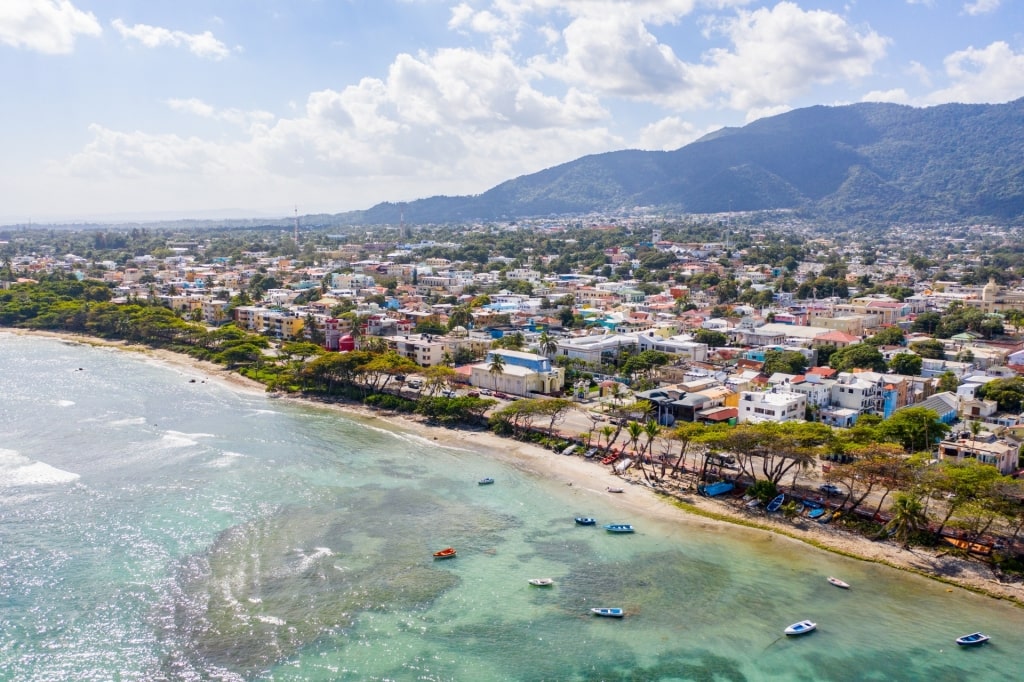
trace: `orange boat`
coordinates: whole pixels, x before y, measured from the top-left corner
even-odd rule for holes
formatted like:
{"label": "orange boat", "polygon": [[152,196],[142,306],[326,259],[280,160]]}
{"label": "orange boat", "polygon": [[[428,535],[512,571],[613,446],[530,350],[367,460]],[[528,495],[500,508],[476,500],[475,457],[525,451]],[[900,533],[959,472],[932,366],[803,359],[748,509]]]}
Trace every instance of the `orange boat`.
{"label": "orange boat", "polygon": [[958,548],[975,554],[988,555],[992,553],[992,547],[983,544],[970,542],[962,539],[945,536],[942,540]]}
{"label": "orange boat", "polygon": [[618,459],[620,455],[617,453],[612,453],[601,460],[601,464],[605,465],[610,464]]}
{"label": "orange boat", "polygon": [[455,557],[457,553],[455,549],[451,547],[449,547],[442,550],[433,553],[434,559],[444,559],[451,558]]}

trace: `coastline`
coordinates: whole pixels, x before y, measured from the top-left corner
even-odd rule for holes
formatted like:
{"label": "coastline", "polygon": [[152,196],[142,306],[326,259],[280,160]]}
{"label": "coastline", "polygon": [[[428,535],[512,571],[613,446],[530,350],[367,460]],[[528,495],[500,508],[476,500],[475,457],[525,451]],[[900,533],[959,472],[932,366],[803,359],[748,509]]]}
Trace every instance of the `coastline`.
{"label": "coastline", "polygon": [[[739,525],[760,532],[766,532],[851,558],[892,567],[1024,607],[1024,584],[999,582],[988,565],[924,548],[905,550],[889,541],[874,541],[836,526],[799,521],[793,522],[760,513],[752,513],[724,502],[702,497],[691,491],[657,492],[634,478],[616,476],[607,468],[578,457],[564,457],[535,445],[498,436],[486,430],[462,430],[430,425],[404,415],[383,412],[352,403],[315,401],[291,395],[280,398],[304,405],[315,405],[364,419],[379,419],[385,414],[388,423],[439,444],[485,453],[514,467],[542,478],[572,486],[589,494],[604,495],[617,506],[643,517],[692,526],[730,528]],[[264,385],[214,363],[201,361],[177,352],[74,334],[7,328],[14,335],[43,337],[134,352],[172,368],[201,372],[205,379],[226,383],[239,390],[266,393]],[[627,484],[625,495],[610,494],[605,489],[610,485]]]}

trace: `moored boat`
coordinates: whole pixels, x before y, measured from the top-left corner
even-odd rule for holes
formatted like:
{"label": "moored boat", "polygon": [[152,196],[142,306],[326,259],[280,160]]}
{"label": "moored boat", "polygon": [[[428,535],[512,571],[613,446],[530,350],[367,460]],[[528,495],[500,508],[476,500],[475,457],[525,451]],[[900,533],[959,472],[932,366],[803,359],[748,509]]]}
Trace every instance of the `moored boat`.
{"label": "moored boat", "polygon": [[593,614],[604,617],[621,618],[624,616],[624,610],[619,607],[597,607],[590,609]]}
{"label": "moored boat", "polygon": [[630,524],[607,524],[603,527],[606,531],[616,533],[630,533],[634,532],[634,527]]}
{"label": "moored boat", "polygon": [[849,589],[850,585],[844,581],[834,577],[830,576],[826,579],[830,584],[843,589]]}
{"label": "moored boat", "polygon": [[537,586],[550,586],[554,584],[554,580],[550,578],[535,578],[528,581],[530,585]]}
{"label": "moored boat", "polygon": [[958,645],[963,646],[975,646],[987,643],[990,639],[990,637],[980,632],[977,632],[959,637],[955,640]]}
{"label": "moored boat", "polygon": [[457,553],[455,549],[451,547],[449,547],[442,550],[433,553],[434,559],[446,559],[455,557]]}
{"label": "moored boat", "polygon": [[478,483],[480,485],[489,485],[494,483],[495,482],[493,478],[487,477],[479,480]]}
{"label": "moored boat", "polygon": [[815,630],[818,625],[814,622],[809,620],[805,620],[793,624],[784,629],[784,634],[788,636],[794,636],[807,634]]}
{"label": "moored boat", "polygon": [[592,517],[575,517],[575,523],[579,525],[588,526],[592,526],[596,524],[596,519]]}

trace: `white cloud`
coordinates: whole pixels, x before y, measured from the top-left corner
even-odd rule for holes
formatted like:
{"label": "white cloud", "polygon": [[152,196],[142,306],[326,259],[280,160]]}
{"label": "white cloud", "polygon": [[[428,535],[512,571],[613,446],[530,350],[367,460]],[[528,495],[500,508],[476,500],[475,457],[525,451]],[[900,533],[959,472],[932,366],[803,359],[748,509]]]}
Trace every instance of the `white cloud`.
{"label": "white cloud", "polygon": [[1024,90],[1024,53],[1016,53],[1006,42],[998,41],[980,49],[971,47],[951,54],[944,59],[945,72],[952,82],[948,87],[930,94],[924,99],[930,104],[951,102],[974,103],[1006,102],[1019,97]]}
{"label": "white cloud", "polygon": [[198,34],[194,34],[143,24],[137,24],[129,26],[119,19],[112,21],[113,26],[123,38],[137,41],[145,47],[154,48],[163,46],[184,47],[197,56],[217,60],[223,59],[230,55],[230,49],[209,31]]}
{"label": "white cloud", "polygon": [[177,99],[173,98],[166,101],[171,110],[187,113],[212,120],[223,121],[235,125],[244,127],[259,122],[269,122],[274,120],[273,114],[263,111],[244,111],[236,108],[218,109],[196,98],[184,99]]}
{"label": "white cloud", "polygon": [[815,86],[840,81],[855,81],[871,75],[875,63],[884,57],[888,40],[872,30],[857,30],[837,14],[819,10],[805,11],[792,2],[781,2],[771,9],[760,9],[750,12],[741,11],[736,18],[719,22],[713,29],[724,33],[734,45],[732,50],[713,49],[706,55],[705,64],[697,69],[702,94],[722,92],[730,107],[741,110],[781,104]]}
{"label": "white cloud", "polygon": [[385,80],[368,78],[339,91],[327,89],[311,93],[294,115],[273,120],[267,113],[217,108],[199,99],[177,99],[166,102],[173,110],[243,125],[237,139],[213,141],[180,135],[114,131],[99,125],[91,127],[92,141],[65,164],[66,171],[80,177],[166,178],[210,185],[215,177],[250,177],[254,187],[303,177],[314,182],[342,182],[347,190],[364,187],[354,198],[361,207],[370,201],[399,196],[399,189],[430,186],[432,192],[475,193],[526,170],[538,170],[582,155],[621,147],[623,142],[602,125],[609,115],[594,96],[570,87],[559,97],[537,90],[531,82],[539,75],[515,64],[507,54],[452,49],[417,56],[401,55],[393,63]]}
{"label": "white cloud", "polygon": [[912,99],[904,88],[897,88],[883,91],[876,90],[866,93],[861,99],[862,102],[883,102],[901,104],[912,104]]}
{"label": "white cloud", "polygon": [[669,151],[677,149],[693,141],[710,130],[701,131],[693,124],[678,117],[673,116],[661,119],[642,128],[638,138],[638,145],[639,149]]}
{"label": "white cloud", "polygon": [[964,3],[963,10],[967,15],[975,16],[990,13],[996,11],[1000,6],[1002,0],[973,0],[973,2]]}
{"label": "white cloud", "polygon": [[0,4],[0,42],[13,47],[32,50],[47,54],[66,54],[72,52],[77,35],[96,36],[103,34],[100,24],[92,13],[79,10],[68,0],[3,0]]}

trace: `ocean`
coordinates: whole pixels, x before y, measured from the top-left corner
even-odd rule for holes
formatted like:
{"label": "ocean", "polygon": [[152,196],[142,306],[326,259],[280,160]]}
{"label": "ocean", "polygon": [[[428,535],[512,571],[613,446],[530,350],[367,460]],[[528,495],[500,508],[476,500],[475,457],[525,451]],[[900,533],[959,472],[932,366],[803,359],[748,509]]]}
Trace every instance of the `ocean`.
{"label": "ocean", "polygon": [[[350,417],[326,407],[279,400],[208,377],[201,369],[173,366],[122,350],[0,332],[0,679],[21,682],[87,680],[620,681],[709,680],[1018,680],[1024,643],[1024,609],[896,570],[830,554],[782,537],[738,527],[637,517],[610,500],[477,452],[441,445],[381,419]],[[953,638],[981,629],[993,640],[979,649],[959,649]],[[805,618],[818,622],[818,631],[796,639],[783,636],[785,626]],[[600,528],[606,522],[633,523],[637,533],[615,536]],[[593,617],[590,607],[623,607],[622,620]],[[455,559],[435,561],[431,553],[449,545],[459,550]],[[826,583],[827,575],[839,576],[854,586],[845,592]],[[553,577],[552,587],[532,587],[528,578]],[[597,527],[576,526],[578,515],[597,517]]]}

